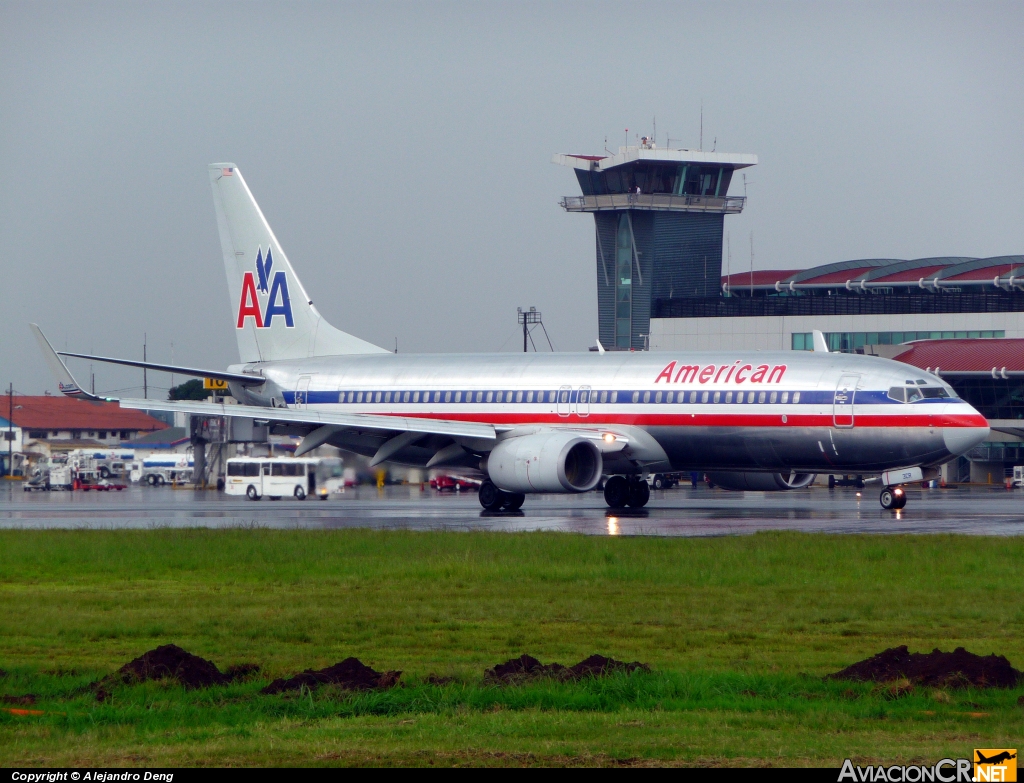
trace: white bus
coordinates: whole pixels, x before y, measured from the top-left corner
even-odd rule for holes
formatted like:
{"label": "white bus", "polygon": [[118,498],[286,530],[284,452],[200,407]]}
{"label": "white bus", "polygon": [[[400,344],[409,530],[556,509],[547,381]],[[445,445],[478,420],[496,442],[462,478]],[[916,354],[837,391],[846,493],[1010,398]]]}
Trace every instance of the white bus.
{"label": "white bus", "polygon": [[344,492],[343,461],[337,458],[237,457],[226,460],[225,493],[231,495],[245,495],[252,500],[258,500],[264,495],[275,501],[286,495],[302,501],[310,494],[324,500],[331,494]]}

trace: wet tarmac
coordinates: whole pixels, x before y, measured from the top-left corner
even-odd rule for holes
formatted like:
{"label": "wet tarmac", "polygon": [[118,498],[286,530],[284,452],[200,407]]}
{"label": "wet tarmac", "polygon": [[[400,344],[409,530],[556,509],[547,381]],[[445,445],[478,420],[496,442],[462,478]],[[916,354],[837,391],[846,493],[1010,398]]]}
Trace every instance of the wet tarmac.
{"label": "wet tarmac", "polygon": [[818,488],[776,493],[740,492],[683,487],[653,493],[649,505],[643,510],[611,512],[600,494],[529,496],[520,513],[483,513],[475,493],[451,494],[413,486],[354,488],[326,501],[264,500],[254,502],[212,491],[167,488],[131,487],[122,492],[77,492],[25,493],[18,481],[0,484],[0,528],[138,528],[169,527],[366,528],[426,530],[560,531],[599,535],[708,536],[747,534],[767,530],[843,533],[957,533],[1007,536],[1024,534],[1024,491],[985,486],[933,489],[908,488],[908,505],[902,512],[886,512],[879,507],[877,486],[858,491],[851,488]]}

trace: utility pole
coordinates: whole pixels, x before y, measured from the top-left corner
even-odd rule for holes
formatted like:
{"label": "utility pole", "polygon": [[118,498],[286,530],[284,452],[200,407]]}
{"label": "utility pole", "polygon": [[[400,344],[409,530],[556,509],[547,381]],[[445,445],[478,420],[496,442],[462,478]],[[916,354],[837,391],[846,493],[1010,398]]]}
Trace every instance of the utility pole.
{"label": "utility pole", "polygon": [[[143,370],[144,390],[144,399],[148,399],[147,369],[144,366]],[[144,331],[143,361],[147,362],[147,345],[148,335]]]}
{"label": "utility pole", "polygon": [[9,423],[8,432],[4,434],[8,444],[8,478],[13,478],[13,444],[14,440],[13,425],[13,382],[9,386],[9,412],[8,419]]}
{"label": "utility pole", "polygon": [[537,311],[535,307],[531,306],[529,311],[525,311],[521,308],[517,308],[518,318],[518,323],[522,325],[523,331],[523,349],[524,353],[528,351],[527,344],[529,333],[529,326],[533,324],[542,323],[541,317],[541,313]]}

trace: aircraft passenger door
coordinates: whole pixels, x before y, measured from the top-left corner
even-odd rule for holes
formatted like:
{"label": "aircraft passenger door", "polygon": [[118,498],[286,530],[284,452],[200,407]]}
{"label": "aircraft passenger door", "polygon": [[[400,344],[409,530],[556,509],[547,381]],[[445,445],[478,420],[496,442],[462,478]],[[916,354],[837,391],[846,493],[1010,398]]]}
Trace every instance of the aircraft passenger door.
{"label": "aircraft passenger door", "polygon": [[562,385],[557,394],[557,398],[556,409],[559,416],[567,418],[570,414],[572,391],[571,386]]}
{"label": "aircraft passenger door", "polygon": [[833,409],[833,423],[836,428],[853,428],[855,423],[854,408],[856,388],[861,375],[855,374],[843,374],[840,379],[835,390]]}
{"label": "aircraft passenger door", "polygon": [[301,410],[305,410],[307,406],[309,385],[312,377],[308,375],[302,375],[298,380],[295,393],[295,408]]}
{"label": "aircraft passenger door", "polygon": [[580,417],[589,417],[590,399],[592,391],[590,386],[580,386],[577,395],[576,413]]}

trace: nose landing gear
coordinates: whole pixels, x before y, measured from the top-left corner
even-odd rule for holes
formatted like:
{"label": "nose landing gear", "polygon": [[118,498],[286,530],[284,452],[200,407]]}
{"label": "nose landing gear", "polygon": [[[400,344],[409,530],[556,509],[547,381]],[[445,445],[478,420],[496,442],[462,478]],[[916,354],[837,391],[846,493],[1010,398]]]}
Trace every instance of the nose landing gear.
{"label": "nose landing gear", "polygon": [[881,492],[879,498],[880,503],[883,509],[896,511],[904,508],[907,502],[907,498],[903,487],[884,487]]}

